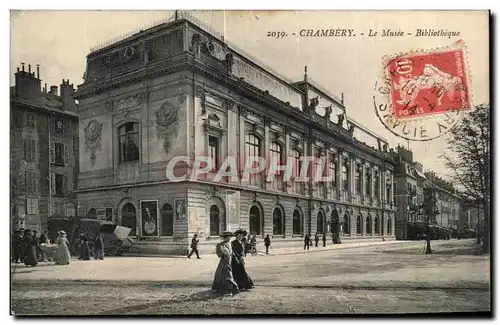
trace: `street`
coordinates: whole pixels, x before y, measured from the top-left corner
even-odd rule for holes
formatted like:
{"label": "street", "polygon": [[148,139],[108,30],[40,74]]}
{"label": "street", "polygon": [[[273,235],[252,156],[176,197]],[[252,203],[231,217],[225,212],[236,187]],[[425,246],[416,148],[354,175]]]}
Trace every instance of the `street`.
{"label": "street", "polygon": [[32,269],[19,264],[12,267],[12,310],[15,315],[87,315],[192,314],[303,313],[421,313],[490,311],[490,257],[473,254],[476,247],[473,240],[433,241],[433,255],[423,255],[424,242],[395,242],[390,244],[332,250],[314,248],[310,253],[248,257],[246,263],[247,270],[256,285],[254,289],[229,298],[214,297],[210,292],[211,283],[218,261],[215,255],[204,256],[200,259],[145,257],[138,258],[126,257],[109,258],[102,261],[73,261],[69,266],[41,265]]}

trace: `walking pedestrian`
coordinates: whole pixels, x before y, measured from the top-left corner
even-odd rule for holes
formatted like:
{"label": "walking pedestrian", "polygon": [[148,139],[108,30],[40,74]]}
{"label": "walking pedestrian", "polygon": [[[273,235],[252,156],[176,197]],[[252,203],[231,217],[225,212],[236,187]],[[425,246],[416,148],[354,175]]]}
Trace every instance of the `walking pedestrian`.
{"label": "walking pedestrian", "polygon": [[326,235],[327,234],[323,233],[322,238],[323,243],[323,247],[326,247]]}
{"label": "walking pedestrian", "polygon": [[24,233],[23,239],[24,253],[25,254],[24,259],[24,264],[27,266],[35,266],[38,264],[36,248],[37,243],[33,238],[30,230],[28,228]]}
{"label": "walking pedestrian", "polygon": [[12,243],[13,262],[16,263],[23,262],[22,250],[23,240],[22,234],[20,230],[14,232]]}
{"label": "walking pedestrian", "polygon": [[241,241],[241,243],[243,247],[243,256],[246,257],[248,251],[249,251],[247,246],[248,242],[247,244],[246,231],[245,234],[242,238]]}
{"label": "walking pedestrian", "polygon": [[57,248],[54,259],[55,264],[60,265],[69,265],[70,263],[70,256],[71,256],[69,248],[69,244],[65,231],[62,230],[58,232],[59,236],[57,240],[56,239]]}
{"label": "walking pedestrian", "polygon": [[229,242],[230,238],[235,234],[226,231],[221,234],[222,240],[216,247],[216,254],[220,259],[215,273],[214,278],[212,285],[212,291],[218,293],[223,296],[231,296],[238,292],[238,286],[234,279],[231,264],[233,255],[232,246]]}
{"label": "walking pedestrian", "polygon": [[310,235],[308,234],[306,234],[304,238],[304,249],[305,251],[307,247],[307,250],[309,250],[310,244]]}
{"label": "walking pedestrian", "polygon": [[45,255],[40,245],[41,242],[37,235],[37,231],[36,230],[32,230],[32,235],[35,246],[37,257],[38,262],[43,262],[44,260]]}
{"label": "walking pedestrian", "polygon": [[89,242],[88,236],[84,233],[82,232],[80,235],[80,239],[79,260],[90,260],[90,250],[88,240]]}
{"label": "walking pedestrian", "polygon": [[256,256],[257,255],[257,251],[256,247],[257,243],[256,235],[253,235],[253,236],[250,241],[251,247],[251,252],[252,256]]}
{"label": "walking pedestrian", "polygon": [[104,245],[102,235],[99,233],[98,232],[94,242],[94,259],[97,260],[97,259],[102,260],[104,259]]}
{"label": "walking pedestrian", "polygon": [[267,253],[268,255],[269,247],[271,244],[271,240],[269,236],[269,234],[267,234],[264,240],[264,242],[266,249],[266,255]]}
{"label": "walking pedestrian", "polygon": [[199,255],[199,253],[197,247],[199,241],[198,236],[198,234],[194,234],[194,235],[191,242],[191,250],[187,257],[188,257],[189,260],[194,252],[195,253],[197,257],[197,259],[201,259]]}
{"label": "walking pedestrian", "polygon": [[315,235],[315,247],[318,247],[319,237],[317,232]]}
{"label": "walking pedestrian", "polygon": [[240,229],[235,231],[236,239],[231,242],[233,253],[231,264],[232,269],[233,277],[238,286],[240,291],[246,291],[253,288],[253,283],[246,271],[245,266],[244,250],[242,242],[243,237],[247,233],[244,229]]}

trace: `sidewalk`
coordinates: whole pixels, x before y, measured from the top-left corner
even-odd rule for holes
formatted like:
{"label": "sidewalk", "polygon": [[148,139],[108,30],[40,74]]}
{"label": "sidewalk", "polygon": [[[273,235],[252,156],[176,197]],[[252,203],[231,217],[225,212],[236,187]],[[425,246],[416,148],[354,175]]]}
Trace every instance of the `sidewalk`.
{"label": "sidewalk", "polygon": [[[69,265],[65,266],[54,265],[50,263],[41,263],[36,267],[29,267],[19,264],[11,264],[12,283],[25,283],[30,281],[69,282],[110,281],[118,285],[128,283],[158,282],[163,284],[174,283],[178,284],[187,283],[204,283],[211,281],[219,259],[215,254],[201,256],[201,260],[176,256],[172,258],[158,257],[131,257],[127,256],[106,258],[102,260],[79,261],[74,258]],[[269,256],[260,252],[258,256],[248,256],[247,261],[250,267],[267,267],[269,263],[269,258],[279,259],[283,261],[294,261],[294,255],[301,254],[308,254],[303,259],[312,259],[318,254],[341,249],[386,245],[421,245],[421,242],[386,241],[382,242],[352,243],[333,245],[325,247],[311,247],[309,251],[304,251],[302,247],[298,248],[283,248],[279,250],[270,250]]]}

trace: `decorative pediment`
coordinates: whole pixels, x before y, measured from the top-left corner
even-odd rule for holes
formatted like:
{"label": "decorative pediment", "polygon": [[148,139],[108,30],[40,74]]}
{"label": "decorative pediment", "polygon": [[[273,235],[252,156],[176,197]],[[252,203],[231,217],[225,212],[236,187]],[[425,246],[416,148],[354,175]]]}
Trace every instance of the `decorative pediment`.
{"label": "decorative pediment", "polygon": [[285,144],[285,138],[284,134],[278,131],[273,131],[271,134],[271,141],[279,143],[282,146],[286,145]]}
{"label": "decorative pediment", "polygon": [[220,118],[217,114],[213,113],[209,114],[204,123],[205,128],[207,131],[210,130],[220,133],[224,133],[226,131],[225,130],[221,124],[221,120]]}

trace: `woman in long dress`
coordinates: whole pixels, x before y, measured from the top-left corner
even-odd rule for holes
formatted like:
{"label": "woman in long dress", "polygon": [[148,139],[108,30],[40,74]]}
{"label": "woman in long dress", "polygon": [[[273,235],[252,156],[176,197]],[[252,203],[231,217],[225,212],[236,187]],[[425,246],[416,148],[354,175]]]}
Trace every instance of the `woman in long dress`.
{"label": "woman in long dress", "polygon": [[69,244],[68,240],[67,240],[65,231],[60,230],[59,235],[56,241],[57,247],[57,248],[54,259],[56,265],[69,265],[70,261],[70,257]]}
{"label": "woman in long dress", "polygon": [[29,229],[25,231],[23,238],[24,254],[25,254],[24,258],[24,262],[26,266],[35,266],[38,264],[37,253],[37,247],[38,243],[36,239],[34,239],[32,235],[30,230]]}
{"label": "woman in long dress", "polygon": [[242,229],[235,231],[236,239],[231,242],[231,244],[233,251],[233,255],[231,263],[233,274],[234,279],[238,286],[240,291],[245,291],[253,288],[253,283],[251,279],[248,275],[245,268],[244,247],[242,243],[242,238],[246,235],[246,231]]}
{"label": "woman in long dress", "polygon": [[238,292],[238,286],[234,279],[231,266],[231,262],[233,253],[229,240],[234,235],[230,232],[223,232],[221,236],[223,239],[221,243],[217,244],[216,249],[217,255],[220,259],[218,266],[216,270],[212,286],[212,291],[216,292],[224,296],[231,296]]}

